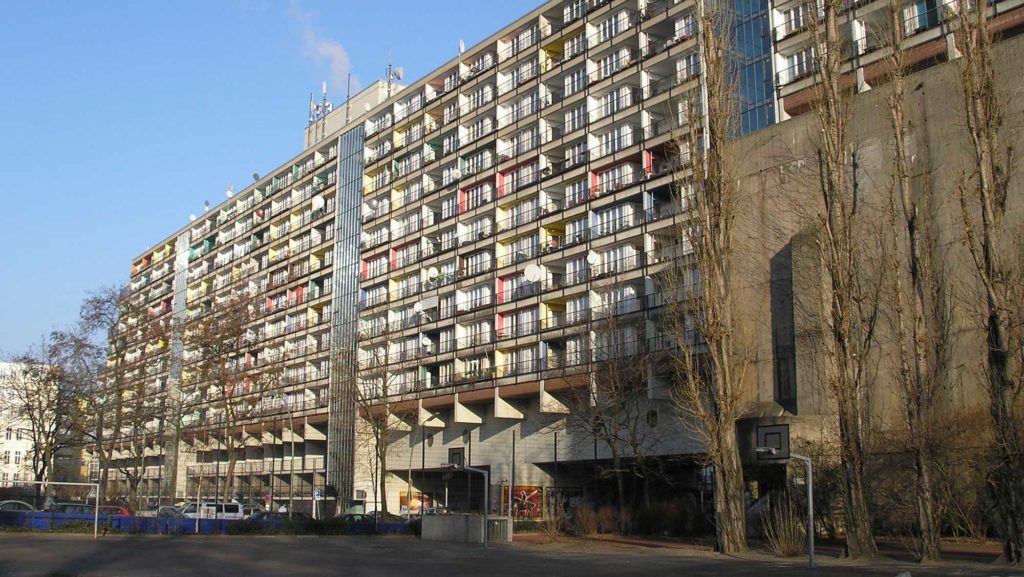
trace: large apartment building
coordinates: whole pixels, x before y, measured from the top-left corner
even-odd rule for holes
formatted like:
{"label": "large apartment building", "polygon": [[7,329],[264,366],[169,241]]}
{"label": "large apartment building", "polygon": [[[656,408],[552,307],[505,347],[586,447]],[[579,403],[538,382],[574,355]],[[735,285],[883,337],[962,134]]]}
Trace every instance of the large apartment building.
{"label": "large apartment building", "polygon": [[[149,323],[173,318],[180,327],[215,310],[218,302],[243,293],[253,302],[244,351],[229,362],[281,375],[270,390],[236,386],[231,393],[247,406],[242,420],[226,422],[219,404],[197,402],[181,419],[186,434],[168,443],[166,417],[153,419],[141,494],[214,497],[228,476],[243,498],[309,509],[313,492],[337,489],[341,499],[358,497],[382,507],[381,480],[392,512],[430,502],[459,510],[543,511],[543,495],[553,488],[571,499],[606,499],[611,448],[568,419],[577,392],[591,386],[609,336],[632,351],[657,353],[666,343],[657,273],[686,252],[679,240],[671,165],[673,130],[700,121],[683,112],[705,95],[696,19],[701,0],[551,0],[405,88],[378,82],[343,108],[311,119],[304,152],[206,212],[134,261],[131,297],[148,310]],[[805,2],[742,0],[732,13],[740,130],[748,134],[809,110],[815,68]],[[644,412],[645,454],[659,459],[676,479],[673,491],[709,489],[695,458],[702,447],[673,421],[665,379],[649,372]],[[776,417],[819,395],[798,380],[793,328],[777,332],[773,324],[756,344],[761,352],[749,394],[760,415]],[[173,337],[141,343],[122,354],[135,379],[145,379],[156,395],[186,395],[196,357],[183,338]],[[886,3],[850,2],[842,29],[850,35],[849,73],[864,91],[881,79],[879,32]],[[920,67],[952,56],[941,2],[905,2],[907,44]],[[989,3],[1000,31],[1019,27],[1021,0]],[[775,276],[751,282],[761,291],[752,307],[775,312]],[[481,478],[452,471],[452,463],[488,470],[493,499],[483,504]],[[368,423],[382,418],[388,424],[386,465]],[[229,435],[243,448],[232,466],[225,445]],[[133,454],[116,452],[112,479]],[[820,399],[798,413],[817,416]],[[129,430],[111,441],[123,448]]]}

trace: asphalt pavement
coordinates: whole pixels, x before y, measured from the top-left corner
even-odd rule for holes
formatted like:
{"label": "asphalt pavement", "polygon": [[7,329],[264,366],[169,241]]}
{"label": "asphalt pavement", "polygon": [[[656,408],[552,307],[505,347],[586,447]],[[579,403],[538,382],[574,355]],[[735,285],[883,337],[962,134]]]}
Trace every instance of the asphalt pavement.
{"label": "asphalt pavement", "polygon": [[293,536],[105,536],[95,541],[88,535],[0,533],[0,577],[105,577],[190,576],[201,577],[318,576],[372,577],[395,575],[426,577],[484,576],[489,577],[520,576],[536,577],[553,576],[684,575],[688,577],[734,576],[894,576],[908,570],[914,577],[948,575],[971,577],[1022,576],[1024,571],[986,564],[946,565],[925,568],[910,564],[888,562],[882,566],[857,565],[831,558],[822,558],[820,567],[811,570],[802,559],[782,561],[756,555],[743,558],[726,557],[709,552],[589,541],[550,544],[522,543],[495,545],[485,549],[478,545],[426,542],[407,536],[375,537],[359,536],[315,537]]}

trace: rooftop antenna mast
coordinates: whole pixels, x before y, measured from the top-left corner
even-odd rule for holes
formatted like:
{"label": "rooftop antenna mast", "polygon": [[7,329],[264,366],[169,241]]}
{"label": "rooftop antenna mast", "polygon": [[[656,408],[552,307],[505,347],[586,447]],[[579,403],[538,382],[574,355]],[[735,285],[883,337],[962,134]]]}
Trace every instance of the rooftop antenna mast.
{"label": "rooftop antenna mast", "polygon": [[389,49],[388,54],[388,60],[386,72],[387,88],[387,97],[390,98],[393,92],[393,80],[402,80],[404,76],[404,71],[403,67],[393,67],[391,61],[391,53]]}
{"label": "rooftop antenna mast", "polygon": [[351,105],[351,72],[347,76],[346,104],[346,124],[350,123]]}

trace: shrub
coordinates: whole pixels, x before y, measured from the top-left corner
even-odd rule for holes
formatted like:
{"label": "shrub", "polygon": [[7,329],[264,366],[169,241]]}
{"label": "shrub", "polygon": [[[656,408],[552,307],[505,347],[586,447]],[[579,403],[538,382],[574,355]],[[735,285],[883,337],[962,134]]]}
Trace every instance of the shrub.
{"label": "shrub", "polygon": [[590,506],[584,504],[580,504],[573,507],[569,527],[570,531],[576,536],[582,538],[597,533],[598,529],[597,515]]}
{"label": "shrub", "polygon": [[563,530],[566,521],[564,507],[564,498],[557,494],[550,497],[548,503],[547,515],[540,523],[541,530],[546,536],[550,542],[556,541],[559,535]]}
{"label": "shrub", "polygon": [[777,493],[767,497],[768,501],[762,520],[764,534],[770,548],[778,557],[789,557],[798,555],[803,552],[806,535],[803,521],[796,505],[787,493]]}

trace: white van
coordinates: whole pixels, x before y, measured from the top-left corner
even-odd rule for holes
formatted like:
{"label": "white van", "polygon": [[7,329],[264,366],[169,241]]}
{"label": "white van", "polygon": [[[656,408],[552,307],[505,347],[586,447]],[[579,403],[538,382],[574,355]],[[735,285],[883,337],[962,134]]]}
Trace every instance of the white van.
{"label": "white van", "polygon": [[235,502],[225,503],[205,502],[201,503],[201,507],[197,507],[197,503],[191,502],[181,508],[182,517],[193,519],[197,517],[197,508],[199,518],[208,519],[223,519],[236,520],[244,518],[243,507],[240,503]]}

